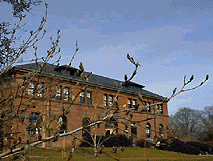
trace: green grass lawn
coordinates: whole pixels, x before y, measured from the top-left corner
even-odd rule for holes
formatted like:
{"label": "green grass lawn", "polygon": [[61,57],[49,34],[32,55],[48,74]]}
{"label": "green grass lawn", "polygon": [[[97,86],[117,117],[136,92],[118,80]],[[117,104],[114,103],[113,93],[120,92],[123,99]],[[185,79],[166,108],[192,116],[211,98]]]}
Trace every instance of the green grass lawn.
{"label": "green grass lawn", "polygon": [[[93,148],[82,148],[78,147],[77,149],[76,147],[72,160],[81,161],[97,160],[104,161],[116,160],[112,158],[114,157],[118,159],[126,161],[133,160],[133,161],[138,160],[136,161],[143,160],[157,161],[164,160],[166,161],[171,160],[175,161],[184,160],[196,161],[199,160],[201,161],[206,160],[213,160],[213,156],[202,156],[190,155],[173,152],[171,152],[159,150],[152,148],[146,148],[132,147],[126,148],[123,153],[121,150],[118,150],[116,154],[114,153],[112,148],[104,148],[104,153],[99,155],[98,158],[94,157],[94,153]],[[68,148],[65,153],[66,157],[62,157],[62,151],[59,149],[49,150],[45,149],[33,148],[30,154],[30,160],[33,161],[62,161],[67,160],[69,152],[68,153]],[[6,160],[10,160],[8,159],[3,159]]]}

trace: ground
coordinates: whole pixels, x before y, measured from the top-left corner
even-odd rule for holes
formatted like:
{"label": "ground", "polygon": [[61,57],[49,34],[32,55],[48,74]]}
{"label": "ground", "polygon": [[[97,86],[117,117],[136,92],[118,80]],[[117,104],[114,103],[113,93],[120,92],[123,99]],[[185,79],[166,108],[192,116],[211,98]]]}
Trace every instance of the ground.
{"label": "ground", "polygon": [[[129,147],[124,150],[124,152],[123,153],[120,149],[116,152],[118,153],[113,153],[113,149],[111,148],[104,148],[104,153],[100,155],[96,158],[94,157],[93,148],[76,148],[72,160],[74,160],[79,161],[84,160],[82,161],[97,160],[103,161],[116,160],[112,158],[114,157],[120,160],[126,160],[124,161],[133,160],[144,160],[157,161],[164,160],[168,161],[171,160],[175,161],[184,160],[188,160],[192,161],[196,160],[213,160],[213,156],[202,156],[190,155],[173,152],[171,152],[159,150],[152,148],[147,148]],[[49,150],[45,149],[33,148],[30,154],[30,160],[33,161],[38,161],[36,160],[43,161],[63,161],[68,159],[68,153],[69,149],[66,149],[66,152],[62,152],[61,149],[51,149]],[[2,159],[5,160],[9,160],[8,158],[6,159]]]}

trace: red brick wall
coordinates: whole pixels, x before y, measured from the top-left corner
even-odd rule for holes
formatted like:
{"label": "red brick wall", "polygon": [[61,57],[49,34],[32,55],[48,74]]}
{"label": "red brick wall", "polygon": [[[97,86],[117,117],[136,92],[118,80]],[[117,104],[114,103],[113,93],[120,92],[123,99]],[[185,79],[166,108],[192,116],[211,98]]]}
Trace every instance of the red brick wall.
{"label": "red brick wall", "polygon": [[[106,94],[116,96],[117,91],[112,89],[108,89],[98,86],[94,86],[86,90],[93,92],[92,93],[92,105],[84,104],[80,103],[80,97],[78,96],[73,104],[71,104],[71,101],[57,100],[54,97],[56,89],[56,85],[62,85],[62,99],[63,97],[63,88],[68,87],[73,90],[75,97],[81,90],[83,85],[79,86],[73,85],[74,81],[69,80],[55,79],[51,79],[47,77],[41,77],[39,80],[40,82],[44,82],[45,91],[44,98],[34,96],[36,97],[30,98],[27,94],[27,88],[23,98],[17,98],[13,103],[17,105],[21,102],[23,102],[21,108],[28,108],[28,109],[25,115],[25,120],[22,126],[19,127],[19,130],[23,132],[26,128],[26,126],[29,122],[29,116],[31,112],[40,112],[42,115],[43,121],[47,121],[53,117],[49,118],[49,114],[53,115],[54,114],[62,115],[62,105],[66,109],[71,108],[70,112],[67,116],[67,131],[70,131],[82,126],[82,121],[84,117],[88,118],[92,121],[96,120],[101,113],[104,114],[105,108],[103,105],[103,95]],[[146,137],[146,125],[149,121],[152,130],[151,138],[154,139],[159,137],[159,126],[161,123],[164,127],[164,134],[166,138],[167,136],[166,130],[169,123],[169,119],[167,105],[165,102],[163,105],[163,114],[155,115],[155,106],[151,106],[151,113],[146,112],[134,113],[133,116],[133,121],[145,120],[148,118],[153,118],[152,120],[144,122],[139,122],[137,129],[137,137],[145,139]],[[137,94],[123,92],[118,95],[119,109],[124,109],[124,105],[126,104],[126,108],[128,108],[127,102],[128,98],[137,100]],[[72,136],[69,136],[64,139],[62,138],[57,142],[50,144],[53,146],[62,147],[63,140],[65,140],[67,146],[71,144]],[[144,101],[148,101],[152,103],[159,102],[163,100],[157,100],[154,98],[143,95]],[[104,135],[104,125],[101,125],[97,132],[97,135]],[[16,77],[17,83],[22,83],[23,79],[22,75],[17,74]],[[51,125],[55,130],[57,126],[57,120],[51,122]],[[76,134],[78,138],[82,138],[82,130]],[[124,124],[119,124],[117,128],[124,129]],[[33,140],[36,138],[26,136],[25,139]],[[126,113],[117,114],[121,117],[125,117]],[[49,135],[47,131],[44,136],[54,135],[52,131]],[[123,131],[119,130],[120,135],[125,133]],[[38,79],[34,77],[33,81],[38,81]],[[131,132],[131,128],[129,124],[128,130]],[[94,127],[91,127],[91,131],[94,131]],[[45,143],[45,146],[49,146],[49,143]],[[80,140],[76,143],[79,144]],[[138,101],[141,105],[143,104]],[[32,108],[34,106],[37,108]]]}

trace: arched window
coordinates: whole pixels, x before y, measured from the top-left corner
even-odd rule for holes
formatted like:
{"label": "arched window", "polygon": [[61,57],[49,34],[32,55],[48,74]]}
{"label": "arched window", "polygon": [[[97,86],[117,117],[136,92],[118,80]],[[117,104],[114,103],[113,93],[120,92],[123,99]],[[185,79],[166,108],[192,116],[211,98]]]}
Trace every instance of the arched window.
{"label": "arched window", "polygon": [[40,133],[41,129],[40,125],[41,121],[40,113],[36,112],[32,112],[29,116],[29,124],[27,128],[29,136],[34,137]]}
{"label": "arched window", "polygon": [[112,117],[112,118],[107,119],[106,121],[105,128],[106,132],[106,136],[113,134],[117,134],[118,132],[118,120]]}
{"label": "arched window", "polygon": [[147,123],[146,126],[146,133],[147,139],[151,139],[151,127],[150,123]]}
{"label": "arched window", "polygon": [[115,131],[117,135],[118,133],[118,119],[113,119],[113,123],[114,127],[116,130]]}
{"label": "arched window", "polygon": [[63,113],[63,115],[59,117],[59,121],[58,121],[60,129],[60,133],[63,133],[67,131],[67,118]]}
{"label": "arched window", "polygon": [[137,128],[136,124],[132,122],[131,125],[131,134],[135,134],[132,136],[137,136]]}
{"label": "arched window", "polygon": [[160,124],[159,127],[159,134],[161,138],[164,138],[164,128],[162,124]]}
{"label": "arched window", "polygon": [[[90,136],[90,127],[87,127],[83,129],[82,132],[82,137],[85,138],[91,137]],[[90,123],[90,119],[88,118],[83,118],[82,125],[85,126],[89,124]]]}

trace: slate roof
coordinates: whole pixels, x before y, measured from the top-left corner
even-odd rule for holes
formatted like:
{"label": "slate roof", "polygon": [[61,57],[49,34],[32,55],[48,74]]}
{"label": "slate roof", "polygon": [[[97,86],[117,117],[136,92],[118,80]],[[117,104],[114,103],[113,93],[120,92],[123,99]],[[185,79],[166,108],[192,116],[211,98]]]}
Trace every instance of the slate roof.
{"label": "slate roof", "polygon": [[[81,81],[81,79],[80,77],[75,75],[75,73],[78,69],[71,67],[69,67],[65,65],[57,67],[56,65],[49,64],[47,63],[42,69],[41,73],[53,76],[58,76],[62,78],[70,79],[74,80]],[[122,87],[120,86],[125,82],[101,76],[93,74],[89,77],[88,82],[88,83],[96,85],[99,85],[108,88],[115,89],[115,83],[116,83],[118,88]],[[146,90],[142,88],[144,88],[144,86],[133,82],[130,82],[128,86],[126,86],[121,90],[123,91],[140,94],[160,99],[164,99],[164,97]],[[14,68],[27,70],[30,71],[34,71],[38,69],[39,67],[39,65],[35,63],[30,63],[32,64],[27,64],[15,66]]]}

